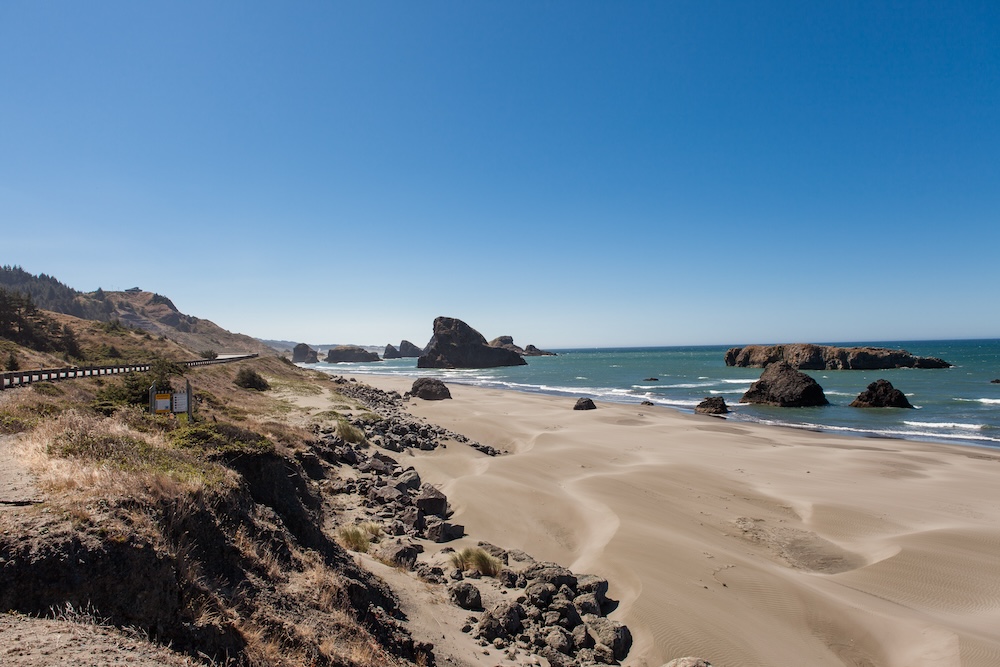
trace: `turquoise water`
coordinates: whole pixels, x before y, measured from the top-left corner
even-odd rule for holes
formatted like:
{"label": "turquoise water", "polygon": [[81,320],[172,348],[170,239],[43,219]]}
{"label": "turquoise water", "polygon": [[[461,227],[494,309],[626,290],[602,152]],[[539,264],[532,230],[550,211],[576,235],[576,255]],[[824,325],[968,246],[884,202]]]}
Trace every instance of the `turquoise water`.
{"label": "turquoise water", "polygon": [[[961,341],[891,341],[831,343],[844,346],[863,345],[905,349],[915,355],[941,357],[955,366],[949,369],[904,369],[873,371],[804,371],[821,384],[831,405],[814,408],[779,408],[738,404],[741,396],[761,374],[761,369],[725,367],[724,358],[728,346],[556,350],[559,357],[527,357],[528,366],[493,369],[461,370],[416,369],[416,359],[392,360],[374,363],[316,364],[309,366],[334,373],[357,373],[438,377],[448,382],[574,397],[587,396],[598,400],[637,404],[647,399],[660,406],[691,412],[705,396],[722,396],[730,407],[732,420],[776,424],[871,437],[888,437],[1000,447],[1000,385],[989,382],[1000,377],[1000,340],[965,340]],[[856,409],[847,406],[870,383],[882,377],[904,392],[916,409]]]}

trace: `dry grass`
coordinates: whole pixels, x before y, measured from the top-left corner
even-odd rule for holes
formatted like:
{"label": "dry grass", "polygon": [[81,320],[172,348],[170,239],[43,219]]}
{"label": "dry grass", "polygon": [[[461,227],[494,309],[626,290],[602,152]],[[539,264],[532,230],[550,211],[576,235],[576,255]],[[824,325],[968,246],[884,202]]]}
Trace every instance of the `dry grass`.
{"label": "dry grass", "polygon": [[344,440],[353,444],[362,444],[368,442],[362,430],[352,425],[344,419],[340,419],[337,424],[336,431],[337,436]]}
{"label": "dry grass", "polygon": [[345,548],[362,553],[368,553],[371,544],[370,535],[366,530],[355,524],[350,526],[341,526],[337,531],[338,540]]}
{"label": "dry grass", "polygon": [[468,547],[452,554],[449,559],[453,566],[463,571],[470,570],[475,570],[485,576],[495,577],[502,570],[503,565],[502,561],[491,555],[481,548],[475,547]]}

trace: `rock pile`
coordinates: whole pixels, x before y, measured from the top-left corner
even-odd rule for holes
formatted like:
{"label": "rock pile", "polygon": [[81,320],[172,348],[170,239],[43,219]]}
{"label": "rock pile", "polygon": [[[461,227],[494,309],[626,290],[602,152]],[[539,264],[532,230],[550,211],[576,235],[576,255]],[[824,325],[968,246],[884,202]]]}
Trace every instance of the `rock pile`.
{"label": "rock pile", "polygon": [[[507,589],[522,589],[517,597],[491,606],[478,617],[471,617],[466,628],[482,645],[510,651],[520,650],[541,655],[554,667],[600,664],[614,665],[627,656],[632,644],[632,636],[627,627],[606,617],[606,612],[615,605],[607,598],[608,581],[595,575],[578,575],[555,563],[537,561],[520,551],[507,551],[481,541],[479,545],[505,564],[496,578]],[[449,588],[453,602],[466,609],[476,609],[471,604],[482,597],[468,589],[476,587],[469,582],[461,580]]]}

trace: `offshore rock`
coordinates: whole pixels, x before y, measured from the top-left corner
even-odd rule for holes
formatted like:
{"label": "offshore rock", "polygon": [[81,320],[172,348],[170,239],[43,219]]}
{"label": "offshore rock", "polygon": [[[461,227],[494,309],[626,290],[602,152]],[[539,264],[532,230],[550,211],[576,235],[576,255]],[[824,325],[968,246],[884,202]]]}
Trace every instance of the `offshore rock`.
{"label": "offshore rock", "polygon": [[491,347],[480,333],[462,321],[455,318],[439,317],[434,320],[434,333],[425,353],[418,358],[417,368],[485,368],[526,365],[525,360],[517,353],[500,347]]}
{"label": "offshore rock", "polygon": [[828,403],[822,388],[816,381],[807,375],[796,370],[788,362],[780,361],[770,364],[765,368],[758,381],[754,382],[740,400],[740,403],[748,403],[772,405],[782,407],[802,407],[827,405]]}
{"label": "offshore rock", "polygon": [[940,358],[915,356],[904,350],[869,347],[840,347],[809,344],[791,344],[770,346],[756,345],[730,348],[725,355],[726,366],[749,367],[765,367],[774,362],[783,361],[797,369],[816,370],[872,370],[898,368],[917,368],[928,369],[948,368],[952,365]]}
{"label": "offshore rock", "polygon": [[391,344],[387,344],[383,353],[382,358],[385,359],[397,359],[402,358],[401,352]]}
{"label": "offshore rock", "polygon": [[523,356],[558,356],[554,353],[541,350],[535,346],[530,344],[523,349],[515,344],[511,336],[500,336],[489,342],[490,347],[497,347],[509,350]]}
{"label": "offshore rock", "polygon": [[695,407],[695,414],[719,415],[726,414],[730,411],[723,397],[707,397]]}
{"label": "offshore rock", "polygon": [[865,391],[861,392],[858,396],[849,406],[863,408],[883,408],[887,407],[902,408],[913,408],[902,391],[893,387],[889,381],[880,379],[868,385]]}
{"label": "offshore rock", "polygon": [[378,354],[367,351],[359,346],[349,345],[341,345],[330,349],[325,360],[328,363],[365,362],[380,361]]}
{"label": "offshore rock", "polygon": [[421,356],[423,352],[421,349],[409,341],[405,340],[402,340],[399,347],[399,352],[402,358],[413,358]]}
{"label": "offshore rock", "polygon": [[301,343],[294,347],[292,359],[293,363],[318,363],[318,352],[314,350],[307,344]]}

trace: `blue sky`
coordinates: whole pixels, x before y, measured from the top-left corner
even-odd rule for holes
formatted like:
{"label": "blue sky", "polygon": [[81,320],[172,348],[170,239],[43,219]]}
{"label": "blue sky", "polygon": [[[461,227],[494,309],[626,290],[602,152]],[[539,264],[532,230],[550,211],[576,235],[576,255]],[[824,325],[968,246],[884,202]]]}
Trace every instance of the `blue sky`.
{"label": "blue sky", "polygon": [[313,342],[426,343],[435,315],[459,316],[490,338],[503,334],[543,347],[1000,337],[1000,4],[993,2],[385,2],[58,2],[6,0],[0,10],[0,262],[47,273],[80,290],[140,287],[169,296],[182,311],[253,336]]}

